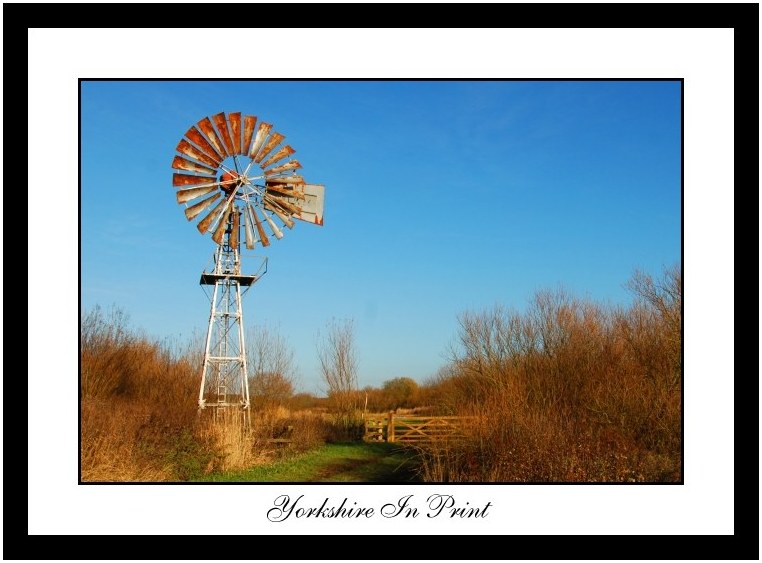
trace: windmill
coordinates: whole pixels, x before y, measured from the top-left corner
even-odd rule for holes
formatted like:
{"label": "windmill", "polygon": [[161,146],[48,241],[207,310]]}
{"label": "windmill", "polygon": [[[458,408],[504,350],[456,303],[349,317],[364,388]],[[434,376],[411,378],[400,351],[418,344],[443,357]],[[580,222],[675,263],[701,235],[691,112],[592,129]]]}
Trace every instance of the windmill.
{"label": "windmill", "polygon": [[271,237],[282,239],[284,228],[293,229],[295,219],[319,225],[323,224],[324,185],[308,183],[294,171],[301,168],[299,161],[290,159],[295,151],[290,145],[279,146],[285,137],[266,122],[257,122],[257,116],[222,112],[210,117],[205,117],[189,128],[176,147],[177,153],[172,162],[173,182],[178,203],[185,206],[185,215],[189,222],[198,219],[197,228],[202,235],[209,233],[216,246],[212,271],[202,271],[200,285],[213,287],[198,402],[200,410],[212,407],[217,415],[224,409],[237,408],[248,414],[250,405],[242,304],[242,295],[268,270],[266,257],[256,274],[243,274],[241,266],[241,229],[246,249],[253,250],[258,245],[269,247]]}

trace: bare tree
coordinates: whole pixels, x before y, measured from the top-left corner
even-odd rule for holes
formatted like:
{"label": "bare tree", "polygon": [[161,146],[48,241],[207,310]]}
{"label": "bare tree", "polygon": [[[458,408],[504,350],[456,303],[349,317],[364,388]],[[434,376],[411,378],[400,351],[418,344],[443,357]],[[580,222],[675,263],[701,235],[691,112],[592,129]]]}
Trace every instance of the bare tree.
{"label": "bare tree", "polygon": [[344,320],[340,321],[333,319],[328,325],[325,335],[319,335],[317,349],[323,380],[327,386],[329,400],[335,412],[339,417],[349,419],[353,416],[358,407],[357,402],[358,397],[357,388],[357,362],[354,341],[354,328],[352,320]]}
{"label": "bare tree", "polygon": [[672,396],[682,377],[682,270],[679,263],[664,269],[661,276],[656,278],[641,271],[636,271],[625,286],[639,299],[634,306],[627,322],[623,323],[622,327],[632,352],[636,355],[643,368],[649,375],[649,380],[668,398]]}
{"label": "bare tree", "polygon": [[250,392],[254,405],[260,407],[269,407],[285,403],[292,396],[294,389],[294,366],[293,353],[285,340],[277,331],[264,327],[250,327],[246,333],[246,342]]}
{"label": "bare tree", "polygon": [[625,286],[642,300],[662,318],[669,328],[674,338],[679,342],[682,323],[682,271],[679,263],[664,269],[661,278],[654,279],[650,274],[637,270]]}
{"label": "bare tree", "polygon": [[291,381],[287,377],[280,373],[274,372],[260,372],[250,378],[250,393],[251,399],[255,408],[264,409],[269,409],[278,406],[286,405],[294,393],[294,387]]}

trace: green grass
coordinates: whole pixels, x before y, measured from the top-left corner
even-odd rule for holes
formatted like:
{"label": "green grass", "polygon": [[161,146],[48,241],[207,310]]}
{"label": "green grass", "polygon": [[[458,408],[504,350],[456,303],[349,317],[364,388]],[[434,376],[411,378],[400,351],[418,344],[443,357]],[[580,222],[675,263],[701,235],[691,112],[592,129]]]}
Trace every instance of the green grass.
{"label": "green grass", "polygon": [[206,476],[202,481],[225,482],[349,482],[372,483],[394,483],[418,481],[415,464],[410,451],[392,443],[349,443],[327,444],[319,448],[265,465],[257,466],[244,470]]}

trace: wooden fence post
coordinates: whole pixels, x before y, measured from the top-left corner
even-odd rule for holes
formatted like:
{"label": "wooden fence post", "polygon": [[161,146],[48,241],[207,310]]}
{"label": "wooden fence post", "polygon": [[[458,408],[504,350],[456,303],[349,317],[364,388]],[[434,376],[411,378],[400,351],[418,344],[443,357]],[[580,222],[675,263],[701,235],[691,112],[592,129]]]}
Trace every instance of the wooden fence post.
{"label": "wooden fence post", "polygon": [[387,430],[387,442],[394,442],[394,412],[390,411],[388,415]]}

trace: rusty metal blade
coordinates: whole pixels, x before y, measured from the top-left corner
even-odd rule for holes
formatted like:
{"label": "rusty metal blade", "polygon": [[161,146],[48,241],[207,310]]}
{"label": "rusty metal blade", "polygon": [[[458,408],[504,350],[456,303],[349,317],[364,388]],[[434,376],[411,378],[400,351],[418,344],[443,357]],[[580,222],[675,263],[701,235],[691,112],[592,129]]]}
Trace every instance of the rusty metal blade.
{"label": "rusty metal blade", "polygon": [[293,160],[282,165],[276,167],[269,170],[264,171],[264,175],[267,176],[283,172],[289,170],[293,170],[299,168],[301,168],[301,164],[297,160]]}
{"label": "rusty metal blade", "polygon": [[[220,197],[220,191],[207,198],[185,209],[185,213],[186,217],[189,221],[197,216],[210,205]],[[179,192],[178,194],[178,200],[179,198]]]}
{"label": "rusty metal blade", "polygon": [[176,195],[178,203],[182,204],[217,190],[216,184],[211,186],[188,188],[179,190]]}
{"label": "rusty metal blade", "polygon": [[198,176],[185,174],[173,173],[173,187],[181,186],[205,184],[214,183],[217,179],[213,176]]}
{"label": "rusty metal blade", "polygon": [[282,159],[295,153],[294,149],[288,145],[283,147],[264,162],[260,165],[262,169],[266,168]]}
{"label": "rusty metal blade", "polygon": [[267,185],[267,191],[275,194],[276,195],[281,195],[298,199],[304,200],[305,198],[304,190],[292,189],[291,186],[274,184],[272,185]]}
{"label": "rusty metal blade", "polygon": [[228,117],[229,119],[230,130],[233,141],[233,148],[236,154],[245,154],[241,152],[241,112],[233,112],[235,113],[230,113]]}
{"label": "rusty metal blade", "polygon": [[290,202],[281,197],[276,197],[276,194],[265,194],[264,199],[271,203],[279,206],[291,215],[297,215],[301,213],[302,209],[301,207]]}
{"label": "rusty metal blade", "polygon": [[205,218],[201,220],[197,226],[197,228],[201,234],[205,234],[213,223],[216,216],[218,216],[225,206],[227,202],[227,199],[222,199],[209,213]]}
{"label": "rusty metal blade", "polygon": [[285,137],[285,136],[275,131],[269,138],[267,142],[261,150],[254,160],[258,163],[278,145]]}
{"label": "rusty metal blade", "polygon": [[261,242],[264,248],[270,245],[269,238],[268,238],[261,223],[256,210],[253,206],[249,205],[248,208],[251,214],[253,221],[254,222]]}
{"label": "rusty metal blade", "polygon": [[268,223],[272,231],[274,236],[279,240],[283,238],[283,234],[281,230],[277,226],[270,216],[265,212],[263,212],[264,217]]}
{"label": "rusty metal blade", "polygon": [[230,155],[236,154],[231,135],[228,126],[227,120],[224,111],[214,115],[213,118],[219,132],[222,138],[227,154]]}
{"label": "rusty metal blade", "polygon": [[264,143],[268,133],[269,133],[273,126],[265,122],[260,122],[254,141],[249,154],[250,158],[254,158],[261,147]]}
{"label": "rusty metal blade", "polygon": [[216,170],[188,160],[180,156],[175,156],[172,163],[172,168],[214,175],[216,172]]}
{"label": "rusty metal blade", "polygon": [[223,159],[223,157],[207,140],[195,126],[193,126],[184,134],[188,139],[194,143],[206,154],[215,161],[215,166],[218,166]]}
{"label": "rusty metal blade", "polygon": [[304,197],[303,191],[306,183],[303,177],[298,175],[293,175],[291,176],[266,178],[266,188],[271,191],[301,199]]}
{"label": "rusty metal blade", "polygon": [[216,151],[223,156],[223,157],[228,155],[224,148],[222,143],[214,129],[211,122],[207,116],[196,124],[206,136],[209,141]]}
{"label": "rusty metal blade", "polygon": [[292,186],[295,188],[299,187],[303,187],[306,183],[305,179],[299,175],[294,175],[282,177],[270,178],[265,181],[268,187],[273,184],[287,184]]}
{"label": "rusty metal blade", "polygon": [[239,245],[240,223],[240,212],[237,206],[233,204],[232,219],[232,228],[229,243],[232,248],[237,250]]}
{"label": "rusty metal blade", "polygon": [[243,210],[244,224],[245,237],[246,245],[247,249],[253,249],[255,246],[255,242],[256,240],[253,235],[251,223],[249,214],[245,206]]}
{"label": "rusty metal blade", "polygon": [[178,143],[176,149],[178,152],[205,164],[216,168],[219,165],[219,161],[217,161],[212,158],[199,149],[195,147],[190,143],[184,139]]}
{"label": "rusty metal blade", "polygon": [[292,229],[294,225],[294,221],[283,211],[270,203],[269,201],[264,201],[264,208],[274,213],[289,229]]}
{"label": "rusty metal blade", "polygon": [[212,236],[212,238],[217,244],[221,244],[228,222],[231,211],[232,206],[226,206],[226,207]]}
{"label": "rusty metal blade", "polygon": [[222,187],[223,184],[215,180],[207,183],[200,184],[196,185],[190,184],[197,188],[216,187]]}
{"label": "rusty metal blade", "polygon": [[253,135],[255,124],[256,126],[257,116],[246,115],[244,119],[243,144],[242,145],[240,154],[245,155],[249,155],[249,149]]}

